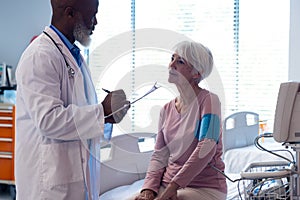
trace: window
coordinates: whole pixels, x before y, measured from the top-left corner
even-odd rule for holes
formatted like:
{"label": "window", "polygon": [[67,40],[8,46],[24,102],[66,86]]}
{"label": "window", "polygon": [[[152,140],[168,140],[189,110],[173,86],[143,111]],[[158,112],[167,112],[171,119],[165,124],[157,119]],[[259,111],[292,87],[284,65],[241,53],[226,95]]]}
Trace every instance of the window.
{"label": "window", "polygon": [[160,108],[178,94],[174,85],[170,85],[167,81],[168,66],[172,52],[170,50],[172,46],[181,40],[190,39],[200,42],[212,50],[215,62],[215,68],[213,74],[201,85],[218,94],[222,102],[223,118],[237,111],[250,111],[258,113],[261,119],[273,119],[280,82],[286,81],[288,69],[289,19],[289,1],[283,0],[274,1],[270,0],[254,0],[250,1],[244,0],[176,0],[172,1],[162,0],[101,0],[99,5],[98,24],[93,35],[93,42],[88,51],[88,59],[97,91],[99,99],[103,99],[105,94],[101,89],[102,87],[111,90],[123,88],[130,100],[134,100],[151,88],[153,84],[157,81],[162,87],[142,100],[133,105],[125,119],[120,124],[115,126],[113,134],[119,134],[123,132],[156,132],[159,113]]}
{"label": "window", "polygon": [[240,27],[239,64],[239,78],[238,80],[240,88],[238,92],[239,96],[239,110],[244,110],[246,109],[258,113],[261,119],[268,120],[274,118],[275,110],[280,83],[288,80],[289,25],[289,1],[279,0],[280,1],[264,0],[263,1],[257,0],[251,1],[243,0],[240,3]]}

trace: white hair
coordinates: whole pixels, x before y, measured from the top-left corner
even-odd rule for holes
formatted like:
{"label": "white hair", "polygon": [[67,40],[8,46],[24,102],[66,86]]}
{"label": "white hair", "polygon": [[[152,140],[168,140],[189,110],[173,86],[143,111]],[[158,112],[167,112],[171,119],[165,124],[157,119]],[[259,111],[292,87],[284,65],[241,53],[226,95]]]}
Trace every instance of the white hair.
{"label": "white hair", "polygon": [[202,80],[209,76],[212,71],[212,70],[214,63],[212,54],[210,50],[206,47],[200,43],[195,42],[191,41],[184,41],[179,43],[174,47],[175,51],[179,56],[183,58],[190,64],[199,72],[201,76],[201,80]]}

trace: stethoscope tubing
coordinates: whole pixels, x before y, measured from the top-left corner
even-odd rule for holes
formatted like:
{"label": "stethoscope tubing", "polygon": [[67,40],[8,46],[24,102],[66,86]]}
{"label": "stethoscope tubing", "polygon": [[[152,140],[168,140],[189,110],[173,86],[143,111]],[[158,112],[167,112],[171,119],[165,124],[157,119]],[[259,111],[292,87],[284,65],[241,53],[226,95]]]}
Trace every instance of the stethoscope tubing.
{"label": "stethoscope tubing", "polygon": [[58,46],[56,42],[54,40],[47,32],[43,31],[44,34],[50,38],[50,39],[56,47],[60,52],[64,60],[67,67],[68,71],[69,78],[73,78],[75,75],[75,70],[70,66],[65,57],[62,51]]}

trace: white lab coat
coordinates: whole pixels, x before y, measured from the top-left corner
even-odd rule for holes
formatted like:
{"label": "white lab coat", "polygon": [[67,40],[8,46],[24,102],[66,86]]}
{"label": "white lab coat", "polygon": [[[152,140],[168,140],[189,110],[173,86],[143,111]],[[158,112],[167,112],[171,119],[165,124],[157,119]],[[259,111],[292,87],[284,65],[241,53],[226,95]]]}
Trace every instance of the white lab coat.
{"label": "white lab coat", "polygon": [[[88,144],[87,140],[93,138],[92,145],[98,145],[100,138],[103,134],[104,124],[103,108],[101,104],[88,105],[85,95],[83,77],[81,71],[72,55],[64,44],[53,30],[46,26],[45,30],[55,41],[63,52],[64,56],[69,64],[75,71],[74,77],[69,77],[67,67],[61,53],[49,38],[44,34],[42,34],[32,42],[23,54],[19,62],[16,72],[17,87],[16,116],[15,172],[17,200],[24,200],[53,199],[58,200],[64,199],[73,200],[84,200],[86,188],[90,188],[88,163],[89,157]],[[99,191],[99,170],[97,169],[96,173],[91,182],[96,183],[96,187]],[[100,152],[98,152],[96,156],[99,162]],[[82,67],[87,67],[84,62]]]}

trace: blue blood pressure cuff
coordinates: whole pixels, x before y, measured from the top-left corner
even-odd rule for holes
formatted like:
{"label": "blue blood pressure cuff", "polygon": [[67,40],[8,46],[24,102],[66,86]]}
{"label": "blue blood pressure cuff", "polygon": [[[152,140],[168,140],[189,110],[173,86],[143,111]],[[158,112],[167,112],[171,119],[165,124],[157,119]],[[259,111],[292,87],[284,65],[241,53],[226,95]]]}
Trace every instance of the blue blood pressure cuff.
{"label": "blue blood pressure cuff", "polygon": [[207,139],[212,139],[217,143],[218,143],[220,134],[220,119],[218,115],[212,114],[206,114],[202,117],[201,122],[199,119],[197,122],[196,128],[194,134],[194,135],[199,141],[206,138]]}

